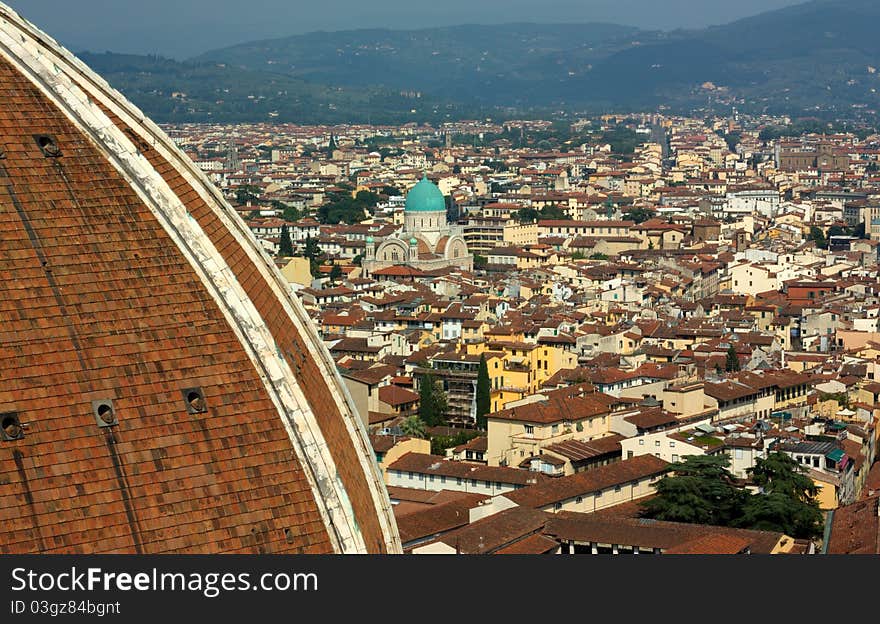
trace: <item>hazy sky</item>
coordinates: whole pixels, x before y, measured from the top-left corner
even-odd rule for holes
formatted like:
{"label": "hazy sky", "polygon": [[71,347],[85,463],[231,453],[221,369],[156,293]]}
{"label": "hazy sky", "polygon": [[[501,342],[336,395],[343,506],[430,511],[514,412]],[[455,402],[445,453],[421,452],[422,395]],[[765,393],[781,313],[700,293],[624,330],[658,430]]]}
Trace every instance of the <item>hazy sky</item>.
{"label": "hazy sky", "polygon": [[2,0],[75,52],[86,50],[161,54],[181,58],[234,43],[321,30],[338,30],[375,27],[416,28],[467,23],[546,22],[577,22],[602,21],[658,29],[688,28],[723,23],[764,11],[799,3],[803,0],[432,0],[269,0]]}

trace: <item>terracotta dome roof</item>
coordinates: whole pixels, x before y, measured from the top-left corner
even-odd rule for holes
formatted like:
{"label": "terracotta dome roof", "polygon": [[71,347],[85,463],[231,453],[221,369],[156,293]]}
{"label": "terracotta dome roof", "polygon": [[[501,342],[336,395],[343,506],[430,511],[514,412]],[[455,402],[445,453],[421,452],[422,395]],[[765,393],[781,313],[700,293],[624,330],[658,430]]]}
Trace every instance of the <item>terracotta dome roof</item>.
{"label": "terracotta dome roof", "polygon": [[304,311],[233,210],[208,180],[159,128],[71,54],[0,3],[0,90],[0,365],[0,473],[4,478],[0,502],[0,553],[201,553],[400,552],[400,542],[388,499],[365,432],[330,357]]}

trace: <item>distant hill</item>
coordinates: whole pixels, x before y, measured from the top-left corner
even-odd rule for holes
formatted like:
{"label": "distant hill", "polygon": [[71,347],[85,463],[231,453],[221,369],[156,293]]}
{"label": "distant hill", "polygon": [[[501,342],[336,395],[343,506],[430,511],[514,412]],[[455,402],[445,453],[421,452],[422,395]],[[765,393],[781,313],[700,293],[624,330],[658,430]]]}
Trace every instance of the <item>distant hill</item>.
{"label": "distant hill", "polygon": [[754,16],[725,25],[694,31],[679,31],[666,34],[664,40],[619,51],[602,60],[579,84],[572,84],[569,93],[576,94],[605,87],[616,91],[621,103],[633,100],[636,91],[649,94],[654,102],[681,103],[689,98],[680,87],[692,88],[706,82],[727,86],[743,99],[745,108],[798,112],[819,108],[842,111],[854,105],[879,106],[880,74],[870,72],[869,67],[880,69],[880,40],[875,36],[880,23],[880,4],[872,0],[820,0]]}
{"label": "distant hill", "polygon": [[[722,103],[744,111],[841,116],[880,110],[880,3],[875,0],[817,0],[712,28],[663,32],[606,24],[514,24],[491,26],[469,25],[418,30],[363,30],[315,33],[243,44],[209,52],[183,64],[156,58],[90,55],[85,58],[132,99],[161,120],[203,116],[233,120],[261,119],[274,112],[281,120],[324,121],[388,121],[445,119],[499,114],[498,106],[512,115],[561,109],[594,112],[610,109],[654,109],[661,104],[681,112]],[[170,90],[187,92],[189,101],[170,101]]]}
{"label": "distant hill", "polygon": [[572,63],[578,66],[600,59],[629,45],[638,29],[606,24],[509,24],[492,26],[468,25],[418,30],[365,30],[315,33],[244,44],[204,54],[194,60],[220,62],[252,70],[272,70],[319,83],[357,86],[376,85],[506,105],[543,104],[551,101],[533,87],[555,81],[565,82]]}
{"label": "distant hill", "polygon": [[180,62],[155,56],[148,56],[82,52],[77,55],[155,120],[161,122],[215,122],[222,123],[276,121],[307,124],[360,123],[397,124],[420,120],[434,120],[482,115],[480,107],[462,105],[441,98],[413,97],[379,87],[328,86],[305,81],[279,73],[256,71],[207,62]]}

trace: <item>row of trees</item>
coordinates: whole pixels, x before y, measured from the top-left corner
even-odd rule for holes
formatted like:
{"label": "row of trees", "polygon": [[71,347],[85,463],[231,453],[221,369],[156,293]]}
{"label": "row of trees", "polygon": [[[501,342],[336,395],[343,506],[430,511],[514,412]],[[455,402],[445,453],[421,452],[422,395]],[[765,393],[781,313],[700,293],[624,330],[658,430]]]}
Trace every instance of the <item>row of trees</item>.
{"label": "row of trees", "polygon": [[[565,210],[557,205],[550,205],[537,209],[530,207],[525,207],[517,211],[516,218],[521,223],[529,223],[538,220],[548,219],[561,220],[571,220]],[[634,207],[626,211],[623,216],[624,219],[633,221],[638,224],[648,220],[656,216],[656,212],[652,209],[641,207]]]}
{"label": "row of trees", "polygon": [[728,471],[729,457],[722,455],[688,456],[682,461],[671,465],[672,474],[663,477],[655,486],[657,495],[643,503],[642,512],[644,516],[660,520],[781,532],[796,538],[815,539],[822,534],[823,516],[815,497],[819,489],[795,460],[783,453],[774,452],[765,459],[758,459],[755,466],[748,470],[752,483],[760,489],[756,495],[736,486],[734,476]]}
{"label": "row of trees", "polygon": [[570,218],[564,210],[555,204],[551,204],[538,209],[528,207],[524,207],[517,211],[516,219],[521,223],[530,223],[539,220],[545,220],[549,219],[558,220],[570,220]]}
{"label": "row of trees", "polygon": [[367,215],[372,214],[373,210],[382,197],[378,194],[370,191],[361,190],[353,198],[349,192],[330,194],[330,201],[319,208],[317,212],[318,221],[325,224],[336,224],[340,223],[353,224],[363,221]]}

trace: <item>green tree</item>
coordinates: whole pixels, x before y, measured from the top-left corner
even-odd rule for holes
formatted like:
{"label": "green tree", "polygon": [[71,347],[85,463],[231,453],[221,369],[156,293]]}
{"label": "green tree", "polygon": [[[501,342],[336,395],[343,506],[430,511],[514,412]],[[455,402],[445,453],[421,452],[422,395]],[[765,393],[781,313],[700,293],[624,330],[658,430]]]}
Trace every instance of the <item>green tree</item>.
{"label": "green tree", "polygon": [[539,211],[533,208],[529,207],[524,207],[517,211],[516,218],[521,223],[531,223],[541,218],[541,215]]}
{"label": "green tree", "polygon": [[763,492],[784,494],[794,500],[804,503],[813,503],[820,489],[815,484],[804,472],[802,466],[787,454],[780,452],[769,453],[768,458],[758,458],[754,467],[747,469],[753,483],[760,488]]}
{"label": "green tree", "polygon": [[[350,224],[358,223],[364,219],[366,213],[372,210],[381,199],[379,195],[370,191],[361,190],[353,198],[349,192],[336,192],[328,195],[328,202],[321,206],[317,212],[318,219],[323,223],[332,224],[343,222]],[[344,184],[340,183],[340,188],[344,188]]]}
{"label": "green tree", "polygon": [[240,205],[244,205],[249,202],[253,203],[259,201],[259,197],[258,195],[261,191],[259,187],[248,185],[244,185],[235,190],[236,202]]}
{"label": "green tree", "polygon": [[378,194],[370,191],[363,190],[356,193],[355,202],[361,206],[370,208],[374,207],[381,199]]}
{"label": "green tree", "polygon": [[436,379],[429,373],[421,374],[419,392],[420,399],[419,408],[419,416],[427,426],[431,427],[438,426],[445,424],[445,415],[447,408],[447,400],[445,394]]}
{"label": "green tree", "polygon": [[289,230],[287,225],[285,223],[281,228],[279,244],[279,255],[283,257],[288,257],[293,256],[293,248]]}
{"label": "green tree", "polygon": [[737,132],[733,132],[728,134],[722,134],[721,136],[725,141],[730,152],[736,153],[736,148],[739,143],[741,139],[741,133]]}
{"label": "green tree", "polygon": [[774,452],[766,458],[758,458],[754,467],[747,469],[753,483],[759,487],[759,493],[750,496],[744,508],[742,516],[735,525],[754,529],[779,531],[796,538],[815,538],[821,536],[823,525],[823,516],[816,498],[820,488],[804,473],[803,467],[786,453]]}
{"label": "green tree", "polygon": [[725,369],[728,372],[734,372],[740,370],[740,365],[739,358],[735,346],[731,343],[727,351]]}
{"label": "green tree", "polygon": [[313,277],[319,275],[319,268],[321,264],[323,253],[317,241],[314,237],[309,236],[306,240],[303,255],[310,260],[310,271]]}
{"label": "green tree", "polygon": [[481,434],[477,431],[464,429],[452,436],[431,436],[431,454],[436,455],[445,455],[445,451],[450,448],[464,444]]}
{"label": "green tree", "polygon": [[332,266],[329,276],[330,281],[335,284],[342,278],[343,272],[340,266],[334,263]]}
{"label": "green tree", "polygon": [[424,439],[427,437],[425,424],[418,415],[411,415],[400,422],[400,428],[404,435],[416,438]]}
{"label": "green tree", "polygon": [[817,248],[823,249],[827,248],[827,243],[825,235],[821,228],[817,226],[811,226],[809,235],[808,239],[813,241]]}
{"label": "green tree", "polygon": [[491,381],[485,356],[481,354],[476,385],[476,417],[477,427],[484,430],[487,428],[487,416],[490,412],[491,396]]}
{"label": "green tree", "polygon": [[778,531],[798,539],[809,539],[821,536],[823,527],[822,514],[817,505],[810,505],[799,503],[780,493],[768,493],[751,495],[744,506],[743,515],[732,525],[736,527],[768,531]]}
{"label": "green tree", "polygon": [[827,238],[834,236],[838,236],[847,235],[846,229],[841,226],[837,225],[832,225],[827,232]]}
{"label": "green tree", "polygon": [[282,218],[287,221],[292,222],[297,221],[302,218],[302,214],[300,210],[294,207],[290,206],[285,206],[282,210]]}
{"label": "green tree", "polygon": [[540,218],[550,220],[570,220],[570,218],[563,208],[555,204],[551,204],[540,208]]}
{"label": "green tree", "polygon": [[656,216],[655,211],[642,207],[635,207],[627,211],[623,216],[624,220],[633,221],[638,224],[642,223]]}
{"label": "green tree", "polygon": [[740,516],[747,494],[734,486],[734,478],[728,470],[730,459],[725,455],[695,455],[685,457],[683,461],[671,465],[672,475],[666,475],[655,484],[656,496],[642,504],[642,515],[659,520],[727,526]]}

